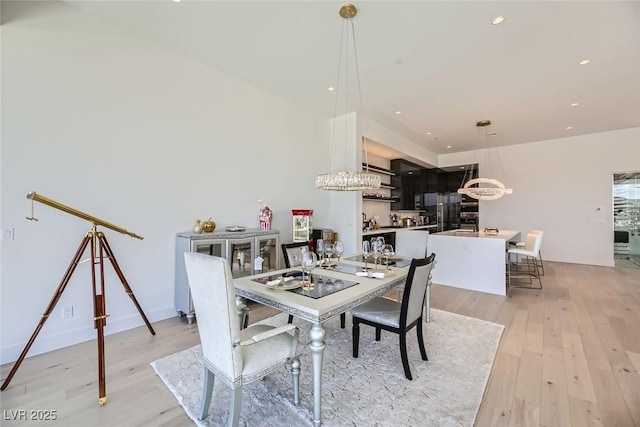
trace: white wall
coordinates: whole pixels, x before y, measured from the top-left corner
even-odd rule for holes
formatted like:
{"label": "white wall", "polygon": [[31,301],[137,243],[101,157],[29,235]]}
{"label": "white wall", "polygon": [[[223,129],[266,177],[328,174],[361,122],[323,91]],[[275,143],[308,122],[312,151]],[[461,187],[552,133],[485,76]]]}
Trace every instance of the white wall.
{"label": "white wall", "polygon": [[[613,203],[612,184],[614,172],[640,171],[640,128],[628,129],[504,147],[498,150],[505,172],[505,185],[513,189],[513,193],[498,200],[480,202],[480,227],[490,226],[521,231],[523,238],[530,229],[540,229],[545,231],[542,249],[544,259],[572,263],[613,266]],[[459,153],[439,157],[439,167],[468,163],[473,153]]]}
{"label": "white wall", "polygon": [[[265,199],[274,212],[274,229],[281,229],[281,242],[291,241],[291,208],[313,208],[317,224],[328,223],[329,193],[314,189],[314,177],[329,168],[328,122],[296,106],[208,68],[113,28],[74,14],[73,10],[54,3],[40,15],[21,15],[19,3],[3,3],[3,12],[16,17],[2,26],[2,64],[1,227],[15,229],[15,240],[1,242],[0,280],[1,345],[0,364],[15,360],[30,336],[85,233],[91,229],[91,223],[43,204],[35,203],[36,223],[25,220],[32,206],[25,196],[31,190],[145,236],[143,241],[103,229],[127,279],[147,316],[152,322],[174,315],[174,233],[192,228],[194,219],[212,217],[220,227],[236,224],[258,227],[259,199]],[[30,355],[94,338],[90,271],[85,263],[77,268],[61,300],[37,338]],[[108,318],[107,334],[142,324],[140,317],[108,265],[106,294]],[[74,318],[62,321],[61,310],[66,305],[74,305]]]}

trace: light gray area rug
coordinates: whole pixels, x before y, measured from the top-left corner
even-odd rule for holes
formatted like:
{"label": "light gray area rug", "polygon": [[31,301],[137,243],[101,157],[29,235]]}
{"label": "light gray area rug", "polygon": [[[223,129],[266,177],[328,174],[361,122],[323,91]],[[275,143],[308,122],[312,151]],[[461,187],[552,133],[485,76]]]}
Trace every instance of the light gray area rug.
{"label": "light gray area rug", "polygon": [[[421,361],[414,328],[408,335],[408,355],[413,381],[406,380],[403,372],[397,335],[382,330],[382,340],[376,343],[374,329],[361,324],[359,359],[352,358],[351,325],[348,319],[346,329],[340,329],[338,317],[325,323],[326,328],[322,394],[323,426],[473,426],[491,370],[496,352],[504,326],[443,311],[431,309],[431,322],[424,324],[425,343],[429,361]],[[240,426],[312,426],[312,385],[311,358],[307,347],[310,324],[297,319],[293,321],[301,328],[301,343],[305,347],[301,358],[300,403],[296,408],[292,401],[292,380],[289,370],[285,367],[258,381],[244,387]],[[214,392],[208,418],[202,421],[197,420],[203,384],[202,349],[199,345],[152,362],[151,366],[175,396],[190,418],[200,426],[225,426],[229,415],[230,390],[220,382],[215,382]],[[288,316],[281,314],[260,322],[276,325],[285,324]]]}

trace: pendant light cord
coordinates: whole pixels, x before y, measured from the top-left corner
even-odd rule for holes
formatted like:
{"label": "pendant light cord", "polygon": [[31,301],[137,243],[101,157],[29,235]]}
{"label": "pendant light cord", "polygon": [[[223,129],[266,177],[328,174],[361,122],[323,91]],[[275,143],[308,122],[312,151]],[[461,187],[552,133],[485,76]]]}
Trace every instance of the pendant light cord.
{"label": "pendant light cord", "polygon": [[[363,103],[361,85],[359,70],[357,47],[355,31],[355,28],[352,21],[352,18],[349,18],[349,22],[351,25],[353,44],[355,62],[356,76],[357,82],[358,96],[360,111],[361,115],[363,115]],[[365,135],[364,128],[364,118],[362,118],[362,142],[364,145],[365,160],[366,170],[369,171],[368,151],[367,144],[367,138],[363,135]]]}
{"label": "pendant light cord", "polygon": [[[335,84],[335,88],[336,94],[334,100],[333,123],[332,121],[331,131],[330,154],[333,153],[335,140],[335,134],[337,114],[337,107],[339,99],[340,80],[340,74],[342,62],[342,57],[344,41],[345,26],[345,22],[343,21],[340,40],[339,56],[338,61],[337,76]],[[330,160],[330,170],[333,171],[332,164],[333,166],[333,157]],[[346,157],[345,159],[345,171],[346,169]]]}
{"label": "pendant light cord", "polygon": [[[345,27],[350,25],[354,54],[359,107],[360,112],[363,113],[363,103],[356,43],[355,31],[355,27],[351,18],[345,18],[341,30],[340,44],[337,75],[335,90],[336,94],[334,102],[333,120],[331,134],[330,153],[333,153],[335,142],[335,134],[337,114],[337,108],[339,100],[343,50],[346,44],[345,65],[344,90],[345,94],[344,115],[346,116],[348,109],[348,104],[349,94],[348,90],[349,52],[349,30],[346,31],[346,43],[345,42]],[[365,160],[366,170],[369,171],[367,139],[364,135],[364,120],[362,120],[362,142],[364,146]],[[347,127],[345,118],[344,123],[344,170],[347,170]],[[333,157],[329,162],[333,166]]]}

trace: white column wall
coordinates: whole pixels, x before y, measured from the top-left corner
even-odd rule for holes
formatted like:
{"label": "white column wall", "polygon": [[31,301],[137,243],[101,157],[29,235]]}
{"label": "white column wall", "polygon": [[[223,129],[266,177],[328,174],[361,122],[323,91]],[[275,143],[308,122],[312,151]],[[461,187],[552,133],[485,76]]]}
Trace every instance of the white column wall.
{"label": "white column wall", "polygon": [[[352,254],[356,251],[357,233],[361,223],[361,217],[359,213],[362,205],[361,192],[357,191],[334,191],[328,192],[330,200],[330,216],[327,227],[338,233],[344,244],[345,254]],[[332,171],[353,171],[360,170],[361,158],[361,145],[356,112],[333,119],[336,125],[332,150]]]}
{"label": "white column wall", "polygon": [[[25,196],[32,190],[144,236],[142,241],[105,229],[105,234],[133,291],[151,322],[174,315],[174,234],[191,228],[195,219],[212,217],[220,228],[234,224],[258,227],[259,199],[264,199],[274,211],[274,229],[279,229],[282,242],[292,241],[291,209],[313,208],[316,223],[329,224],[329,193],[314,188],[314,176],[329,169],[328,121],[283,100],[174,53],[62,7],[51,13],[15,19],[2,25],[2,119],[0,223],[3,229],[14,229],[15,240],[1,241],[0,272],[0,364],[15,360],[29,338],[85,233],[91,229],[91,223],[43,204],[35,203],[36,223],[25,220],[32,206]],[[37,338],[30,356],[94,338],[90,269],[83,263],[76,270],[59,303]],[[143,324],[141,319],[108,264],[106,297],[108,317],[107,334]],[[62,320],[62,307],[73,304],[74,318]]]}
{"label": "white column wall", "polygon": [[[614,266],[613,247],[613,203],[612,184],[614,172],[640,171],[640,127],[608,132],[578,136],[498,148],[505,173],[505,185],[513,189],[514,194],[505,196],[498,200],[480,202],[480,227],[497,227],[503,229],[519,230],[523,236],[532,229],[542,229],[545,233],[542,248],[544,259],[563,262],[609,266]],[[470,162],[473,152],[440,156],[438,166],[445,167]]]}

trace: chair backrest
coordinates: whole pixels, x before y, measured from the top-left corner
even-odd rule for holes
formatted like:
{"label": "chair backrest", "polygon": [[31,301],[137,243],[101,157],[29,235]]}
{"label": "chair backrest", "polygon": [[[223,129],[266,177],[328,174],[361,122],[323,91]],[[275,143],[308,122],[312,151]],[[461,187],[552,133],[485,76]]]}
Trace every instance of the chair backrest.
{"label": "chair backrest", "polygon": [[533,232],[528,232],[527,235],[525,242],[525,247],[523,248],[527,251],[535,252],[536,241],[537,242],[539,238],[539,235]]}
{"label": "chair backrest", "polygon": [[198,329],[201,341],[204,359],[218,371],[216,375],[223,374],[227,383],[241,377],[243,365],[242,352],[241,347],[232,345],[240,340],[240,330],[235,298],[235,292],[229,262],[223,258],[190,252],[184,252],[185,263],[189,286],[198,322]]}
{"label": "chair backrest", "polygon": [[421,317],[428,281],[435,258],[435,254],[432,253],[428,258],[413,259],[410,267],[405,286],[401,308],[400,319],[400,325],[404,326],[412,323]]}
{"label": "chair backrest", "polygon": [[540,237],[540,245],[541,245],[544,234],[545,233],[541,230],[532,230],[531,232],[539,235]]}
{"label": "chair backrest", "polygon": [[303,247],[309,247],[309,241],[304,242],[284,243],[281,245],[284,257],[285,268],[297,267],[301,265],[301,258],[300,249]]}
{"label": "chair backrest", "polygon": [[395,245],[395,252],[399,255],[408,258],[414,258],[419,259],[427,257],[427,244],[429,232],[428,230],[396,230]]}
{"label": "chair backrest", "polygon": [[540,251],[543,237],[543,233],[541,232],[537,232],[539,233],[535,233],[536,238],[534,242],[533,251],[536,257],[538,255]]}

